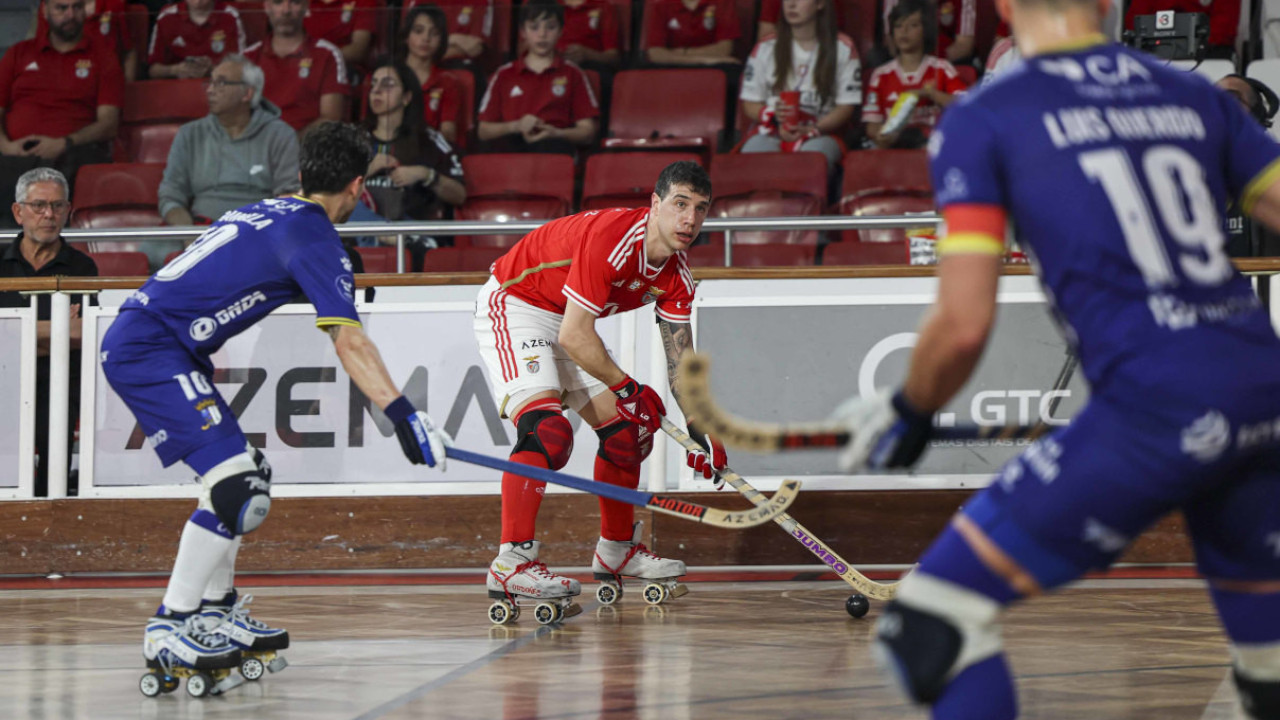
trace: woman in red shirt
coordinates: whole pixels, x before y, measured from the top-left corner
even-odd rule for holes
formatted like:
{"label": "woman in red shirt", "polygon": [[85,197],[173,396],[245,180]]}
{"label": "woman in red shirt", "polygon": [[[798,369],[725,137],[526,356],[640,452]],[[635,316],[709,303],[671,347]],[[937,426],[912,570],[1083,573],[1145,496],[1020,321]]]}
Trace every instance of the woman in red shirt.
{"label": "woman in red shirt", "polygon": [[418,78],[422,92],[423,118],[427,125],[438,130],[451,144],[458,145],[461,91],[456,80],[438,66],[448,47],[447,21],[444,12],[434,4],[414,6],[407,14],[401,33],[401,50],[405,63]]}

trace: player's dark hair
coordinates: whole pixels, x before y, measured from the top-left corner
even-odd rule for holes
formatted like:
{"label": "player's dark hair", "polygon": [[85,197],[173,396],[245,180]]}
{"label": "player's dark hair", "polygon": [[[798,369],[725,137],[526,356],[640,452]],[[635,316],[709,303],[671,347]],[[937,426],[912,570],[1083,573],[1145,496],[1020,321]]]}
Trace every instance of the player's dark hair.
{"label": "player's dark hair", "polygon": [[554,0],[530,0],[521,6],[519,21],[521,27],[530,22],[534,22],[546,18],[554,18],[562,29],[565,23],[563,7]]}
{"label": "player's dark hair", "polygon": [[417,18],[426,16],[440,34],[440,42],[432,59],[433,64],[438,64],[442,61],[447,50],[449,37],[447,19],[443,10],[435,4],[416,5],[409,11],[401,28],[397,53],[398,58],[402,60],[408,56],[408,39]]}
{"label": "player's dark hair", "polygon": [[655,185],[655,193],[664,200],[676,186],[684,185],[689,187],[695,192],[710,198],[712,194],[712,183],[707,171],[700,165],[693,161],[684,160],[671,163],[662,170]]}
{"label": "player's dark hair", "polygon": [[[813,72],[814,86],[820,99],[820,105],[824,105],[836,96],[838,40],[838,30],[835,20],[832,0],[824,0],[816,18],[816,32],[819,43]],[[773,93],[777,94],[790,89],[795,85],[790,78],[792,70],[792,29],[783,13],[779,15],[776,31],[776,40],[774,50],[775,74]]]}
{"label": "player's dark hair", "polygon": [[933,12],[933,4],[925,0],[900,0],[890,12],[888,19],[888,31],[890,35],[889,47],[897,54],[896,43],[892,42],[893,29],[897,23],[915,13],[920,13],[923,32],[923,50],[926,55],[936,54],[937,42],[937,25]]}
{"label": "player's dark hair", "polygon": [[337,193],[344,189],[355,179],[364,175],[372,158],[372,142],[369,134],[366,130],[355,125],[335,122],[325,122],[312,128],[302,137],[299,165],[302,190],[304,196],[319,193]]}
{"label": "player's dark hair", "polygon": [[1244,82],[1252,89],[1254,96],[1249,106],[1249,113],[1265,128],[1270,128],[1274,117],[1280,108],[1280,98],[1270,87],[1258,80],[1235,74],[1230,74],[1221,79],[1237,79]]}

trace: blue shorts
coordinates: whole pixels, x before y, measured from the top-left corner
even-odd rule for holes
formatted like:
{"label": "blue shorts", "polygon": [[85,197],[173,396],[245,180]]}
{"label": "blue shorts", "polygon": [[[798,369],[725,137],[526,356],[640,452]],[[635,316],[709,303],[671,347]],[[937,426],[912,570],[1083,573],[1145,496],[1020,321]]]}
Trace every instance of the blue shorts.
{"label": "blue shorts", "polygon": [[121,313],[109,328],[102,342],[104,374],[113,389],[130,409],[165,467],[184,459],[199,475],[234,455],[245,452],[247,440],[224,399],[212,383],[210,363],[192,355],[175,341],[164,326],[141,311],[126,311]]}
{"label": "blue shorts", "polygon": [[1124,404],[1097,397],[1064,429],[1039,441],[1004,467],[989,487],[974,497],[962,511],[1047,590],[1070,581],[1089,570],[1108,567],[1143,530],[1168,513],[1180,509],[1186,516],[1199,570],[1205,577],[1241,580],[1280,580],[1280,414],[1274,393],[1239,393],[1235,402],[1220,397],[1217,408],[1189,403],[1180,410],[1134,410],[1140,403]]}

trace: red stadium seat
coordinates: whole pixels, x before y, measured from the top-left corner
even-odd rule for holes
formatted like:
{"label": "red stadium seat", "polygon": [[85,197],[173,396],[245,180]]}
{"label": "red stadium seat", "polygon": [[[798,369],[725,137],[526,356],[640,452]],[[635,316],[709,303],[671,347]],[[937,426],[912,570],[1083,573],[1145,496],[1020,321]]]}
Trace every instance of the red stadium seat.
{"label": "red stadium seat", "polygon": [[[790,244],[767,244],[747,245],[739,247],[735,244],[732,250],[732,267],[765,267],[810,266],[814,264],[815,256],[815,246]],[[688,252],[687,257],[691,267],[724,267],[724,248],[716,245],[704,245],[691,248]]]}
{"label": "red stadium seat", "polygon": [[124,92],[124,105],[121,112],[121,125],[151,123],[149,124],[187,121],[208,115],[208,103],[202,79],[163,79],[126,82]]}
{"label": "red stadium seat", "polygon": [[639,207],[648,205],[658,176],[662,169],[671,163],[682,160],[699,161],[698,156],[689,153],[639,152],[620,152],[593,155],[587,158],[583,184],[581,209],[586,210],[619,207]]}
{"label": "red stadium seat", "polygon": [[[455,211],[455,219],[501,221],[558,218],[569,213],[572,205],[574,177],[573,159],[566,155],[530,154],[489,154],[466,156],[463,161],[467,192],[467,201]],[[509,247],[519,240],[520,234],[460,237],[456,241],[459,246]]]}
{"label": "red stadium seat", "polygon": [[458,139],[457,148],[464,151],[473,144],[471,140],[476,128],[476,79],[474,74],[465,70],[449,70],[444,72],[457,82],[461,96],[460,109],[458,121]]}
{"label": "red stadium seat", "polygon": [[724,128],[724,116],[726,85],[724,73],[713,69],[651,69],[622,71],[615,76],[611,100],[609,136],[602,141],[602,147],[609,149],[651,149],[692,148],[713,149]]}
{"label": "red stadium seat", "polygon": [[823,250],[822,266],[893,265],[901,265],[909,262],[909,254],[906,242],[837,242],[826,245]]}
{"label": "red stadium seat", "polygon": [[[394,273],[398,272],[396,265],[396,248],[392,246],[378,246],[374,247],[357,247],[356,250],[362,260],[365,273]],[[408,272],[412,267],[410,254],[407,248],[404,252],[404,266]]]}
{"label": "red stadium seat", "polygon": [[[933,200],[931,196],[912,195],[885,195],[862,198],[854,201],[844,208],[846,213],[856,216],[868,216],[918,214],[928,213],[934,210]],[[905,242],[906,229],[871,229],[843,232],[844,243],[861,241],[870,243],[885,242],[897,243]],[[928,227],[932,223],[922,223],[920,227]]]}
{"label": "red stadium seat", "polygon": [[[73,210],[70,226],[80,228],[151,227],[162,225],[162,220],[158,211],[158,188],[163,175],[163,164],[117,164],[84,165],[78,173],[73,200]],[[124,243],[91,243],[94,249],[107,245],[113,248],[125,248]]]}
{"label": "red stadium seat", "polygon": [[[713,156],[711,174],[715,197],[709,216],[717,218],[812,216],[821,215],[826,204],[827,186],[826,159],[819,153],[733,153]],[[817,231],[775,231],[747,232],[737,231],[732,234],[734,245],[780,243],[815,245],[818,239]],[[712,238],[714,243],[722,242],[723,236],[718,234]]]}
{"label": "red stadium seat", "polygon": [[167,123],[152,125],[138,125],[123,129],[120,151],[116,154],[119,162],[167,164],[169,152],[182,123]]}
{"label": "red stadium seat", "polygon": [[425,254],[423,272],[446,273],[488,271],[491,265],[506,252],[508,248],[496,247],[473,247],[469,248],[444,247],[431,250]]}
{"label": "red stadium seat", "polygon": [[147,276],[151,274],[147,255],[142,252],[94,252],[89,254],[97,266],[100,276],[107,277],[126,277]]}
{"label": "red stadium seat", "polygon": [[929,173],[927,152],[923,150],[865,150],[846,153],[843,162],[844,173],[841,202],[869,195],[911,193],[930,194],[932,189]]}

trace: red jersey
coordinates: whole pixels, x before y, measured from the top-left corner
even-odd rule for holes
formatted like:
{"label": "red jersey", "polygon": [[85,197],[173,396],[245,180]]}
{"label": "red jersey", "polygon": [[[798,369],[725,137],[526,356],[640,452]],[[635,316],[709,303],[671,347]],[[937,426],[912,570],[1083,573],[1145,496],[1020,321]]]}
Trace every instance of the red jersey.
{"label": "red jersey", "polygon": [[461,98],[462,91],[455,79],[440,68],[433,67],[426,81],[422,83],[423,109],[424,120],[427,125],[438,130],[443,122],[460,122]]}
{"label": "red jersey", "polygon": [[[127,9],[127,0],[97,0],[94,4],[94,13],[85,17],[84,33],[93,35],[107,41],[107,46],[120,57],[128,51],[133,49],[132,37],[129,31],[126,17]],[[42,0],[37,9],[37,27],[35,37],[46,37],[49,29],[45,15],[45,7]]]}
{"label": "red jersey", "polygon": [[540,73],[533,72],[525,65],[523,58],[502,66],[494,73],[480,105],[479,120],[483,122],[503,122],[516,120],[531,113],[556,128],[570,128],[580,119],[599,116],[599,106],[587,76],[578,66],[557,56],[549,67]]}
{"label": "red jersey", "polygon": [[[935,56],[926,55],[916,71],[909,73],[903,70],[896,59],[876,68],[868,81],[866,99],[862,113],[863,123],[883,123],[901,94],[931,85],[942,92],[953,94],[962,91],[967,87],[950,63]],[[912,113],[909,125],[923,129],[927,133],[935,126],[942,109],[922,96]]]}
{"label": "red jersey", "polygon": [[174,64],[191,57],[209,57],[216,65],[225,55],[243,52],[245,45],[245,33],[239,12],[234,6],[220,2],[216,3],[211,13],[203,24],[196,24],[191,18],[184,2],[177,2],[166,7],[157,17],[149,45],[147,60],[149,64]]}
{"label": "red jersey", "polygon": [[701,0],[693,10],[687,9],[681,0],[656,0],[648,5],[646,16],[645,49],[656,47],[675,48],[702,47],[726,40],[735,40],[740,36],[740,30],[734,0]]}
{"label": "red jersey", "polygon": [[650,209],[614,209],[583,212],[547,223],[524,237],[494,264],[493,273],[503,289],[519,299],[545,310],[563,315],[570,300],[599,318],[635,309],[655,301],[657,316],[670,322],[689,323],[695,288],[684,251],[675,253],[661,267],[651,267],[646,259],[645,238]]}
{"label": "red jersey", "polygon": [[244,54],[264,71],[265,82],[263,95],[281,109],[283,120],[298,131],[319,117],[321,96],[331,94],[348,94],[349,88],[345,63],[339,49],[329,42],[308,37],[295,53],[282,57],[271,50],[270,37],[248,48]]}
{"label": "red jersey", "polygon": [[[492,38],[493,14],[493,0],[434,0],[435,4],[445,13],[449,34],[456,34],[478,36],[487,39]],[[403,4],[402,19],[406,18],[409,11],[417,5],[426,4],[433,0],[409,0]]]}
{"label": "red jersey", "polygon": [[600,52],[618,48],[618,40],[619,34],[615,6],[606,0],[587,0],[577,7],[562,4],[565,18],[563,31],[556,48],[561,51],[572,45],[578,45]]}
{"label": "red jersey", "polygon": [[[936,54],[945,58],[947,50],[957,37],[964,36],[973,37],[976,31],[976,0],[939,0],[937,7],[937,26],[938,30]],[[892,35],[889,20],[890,11],[897,5],[897,0],[886,0],[883,9],[883,21],[886,33]]]}
{"label": "red jersey", "polygon": [[124,81],[119,58],[107,43],[84,31],[79,43],[70,52],[62,53],[53,48],[46,33],[12,46],[0,60],[0,107],[5,109],[4,122],[6,135],[13,140],[37,134],[53,137],[63,137],[95,122],[99,106],[122,106]]}
{"label": "red jersey", "polygon": [[376,28],[376,15],[378,8],[374,0],[315,0],[309,8],[303,24],[308,37],[326,40],[340,48],[349,44],[355,31],[360,30],[374,33]]}

